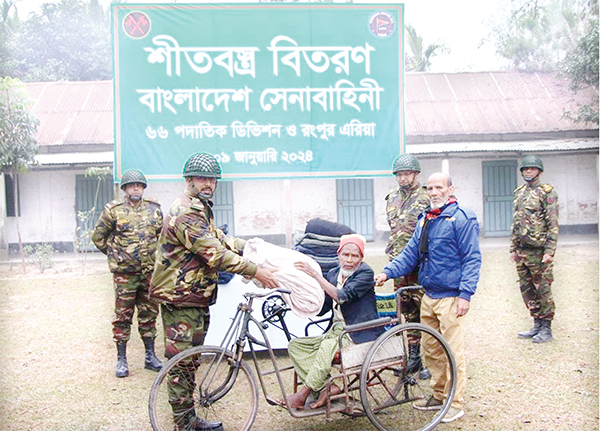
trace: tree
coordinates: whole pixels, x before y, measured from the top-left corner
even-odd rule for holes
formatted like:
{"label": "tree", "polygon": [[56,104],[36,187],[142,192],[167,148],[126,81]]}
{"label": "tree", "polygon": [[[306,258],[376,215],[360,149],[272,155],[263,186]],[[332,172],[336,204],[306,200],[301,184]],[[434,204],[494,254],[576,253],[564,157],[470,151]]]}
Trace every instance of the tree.
{"label": "tree", "polygon": [[501,22],[494,30],[492,37],[495,41],[496,51],[498,55],[508,61],[512,69],[528,71],[538,71],[550,69],[557,59],[552,58],[557,51],[555,46],[556,40],[552,39],[551,14],[548,8],[543,6],[539,0],[527,0],[511,12],[505,22]]}
{"label": "tree", "polygon": [[12,73],[14,66],[14,61],[12,53],[12,47],[13,37],[19,26],[19,20],[16,8],[16,3],[20,0],[2,0],[0,4],[0,77],[12,75]]}
{"label": "tree", "polygon": [[449,49],[442,43],[436,43],[428,45],[424,50],[423,45],[423,41],[422,37],[418,35],[413,27],[409,25],[406,25],[405,30],[407,41],[412,55],[407,55],[405,69],[408,71],[424,72],[429,70],[432,64],[430,59],[439,53],[448,53]]}
{"label": "tree", "polygon": [[104,80],[112,78],[112,61],[108,15],[99,4],[97,0],[62,0],[58,3],[48,3],[41,5],[41,13],[32,13],[26,21],[21,24],[14,52],[17,65],[15,75],[26,81],[83,80]]}
{"label": "tree", "polygon": [[497,54],[506,60],[512,69],[527,71],[557,71],[557,66],[575,47],[578,39],[587,28],[591,19],[598,16],[598,0],[512,0],[512,6],[507,15],[501,18],[493,28],[490,38],[495,45]]}
{"label": "tree", "polygon": [[[38,146],[35,138],[38,122],[32,115],[29,109],[31,102],[25,88],[24,84],[17,79],[7,77],[0,79],[0,170],[3,174],[8,175],[13,179],[12,183],[15,188],[12,196],[16,196],[16,184],[15,177],[17,173],[26,173],[35,162],[35,156],[38,151]],[[25,273],[25,263],[19,225],[17,215],[16,224],[23,269]]]}
{"label": "tree", "polygon": [[[589,86],[598,90],[599,68],[599,47],[598,29],[599,21],[598,0],[512,0],[510,13],[496,25],[490,36],[495,42],[497,54],[507,60],[511,68],[526,71],[550,71],[559,72],[559,76],[569,79],[574,92]],[[591,122],[598,124],[598,101],[581,106],[576,113],[565,111],[564,116],[574,121]]]}
{"label": "tree", "polygon": [[[576,92],[580,89],[590,86],[595,88],[597,92],[599,88],[599,28],[598,14],[596,9],[596,17],[589,20],[587,27],[581,36],[577,39],[575,48],[566,57],[560,65],[561,69],[562,75],[570,79],[572,90]],[[598,105],[584,104],[579,109],[577,113],[566,111],[565,116],[577,122],[591,122],[599,125],[599,114]]]}

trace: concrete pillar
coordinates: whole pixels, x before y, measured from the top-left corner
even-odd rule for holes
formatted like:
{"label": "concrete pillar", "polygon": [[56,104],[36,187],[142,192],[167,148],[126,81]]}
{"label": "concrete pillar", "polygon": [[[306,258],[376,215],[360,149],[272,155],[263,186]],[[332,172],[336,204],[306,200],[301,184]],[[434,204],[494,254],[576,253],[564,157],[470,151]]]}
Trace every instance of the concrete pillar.
{"label": "concrete pillar", "polygon": [[446,174],[450,175],[449,164],[449,160],[448,158],[444,158],[443,160],[442,158],[442,163],[441,172]]}

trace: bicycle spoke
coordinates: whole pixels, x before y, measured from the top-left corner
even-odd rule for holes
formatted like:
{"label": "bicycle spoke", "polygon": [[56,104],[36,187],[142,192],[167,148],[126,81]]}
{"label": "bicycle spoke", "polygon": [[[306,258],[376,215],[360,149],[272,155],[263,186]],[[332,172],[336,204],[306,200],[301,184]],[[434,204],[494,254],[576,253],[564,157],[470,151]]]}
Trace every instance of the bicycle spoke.
{"label": "bicycle spoke", "polygon": [[258,406],[258,392],[254,378],[248,368],[243,362],[236,366],[229,353],[220,348],[204,346],[200,346],[181,353],[170,360],[159,374],[151,390],[150,405],[151,422],[155,431],[188,430],[197,420],[222,422],[224,430],[249,430],[256,417]]}

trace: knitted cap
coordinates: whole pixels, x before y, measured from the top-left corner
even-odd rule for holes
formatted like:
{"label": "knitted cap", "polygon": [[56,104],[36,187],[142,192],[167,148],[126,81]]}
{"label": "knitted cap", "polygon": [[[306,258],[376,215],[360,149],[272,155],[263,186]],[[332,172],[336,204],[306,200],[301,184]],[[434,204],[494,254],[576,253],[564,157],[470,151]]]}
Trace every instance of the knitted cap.
{"label": "knitted cap", "polygon": [[350,234],[341,236],[339,246],[337,250],[338,255],[344,246],[350,243],[355,244],[360,250],[362,256],[364,257],[364,253],[366,240],[362,235],[356,234]]}

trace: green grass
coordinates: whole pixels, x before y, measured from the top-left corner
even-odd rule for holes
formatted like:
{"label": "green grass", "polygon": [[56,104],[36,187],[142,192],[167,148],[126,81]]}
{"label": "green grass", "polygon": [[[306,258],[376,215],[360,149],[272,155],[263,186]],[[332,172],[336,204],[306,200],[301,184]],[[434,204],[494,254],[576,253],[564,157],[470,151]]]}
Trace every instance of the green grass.
{"label": "green grass", "polygon": [[[143,345],[135,331],[128,348],[131,377],[116,380],[114,372],[116,354],[111,332],[113,300],[112,281],[104,262],[88,262],[84,278],[76,263],[59,265],[41,275],[34,269],[24,276],[6,267],[0,268],[0,429],[8,431],[39,430],[65,431],[119,430],[150,431],[147,407],[149,389],[157,373],[143,369]],[[540,345],[517,339],[516,332],[530,328],[531,321],[520,297],[515,269],[505,249],[485,249],[481,280],[467,319],[466,338],[467,375],[466,416],[457,422],[438,426],[443,430],[526,430],[530,431],[581,430],[598,430],[598,243],[584,246],[562,246],[557,254],[553,289],[558,311],[553,325],[555,342]],[[291,418],[285,410],[268,406],[261,397],[255,431],[284,430],[353,431],[374,429],[366,418],[355,419],[339,416],[329,424],[323,417],[300,420]],[[384,255],[367,259],[378,273],[388,260]],[[273,396],[278,396],[275,382],[270,380],[269,389]],[[162,355],[163,345],[160,337],[156,350]],[[291,374],[284,377],[291,384]]]}

